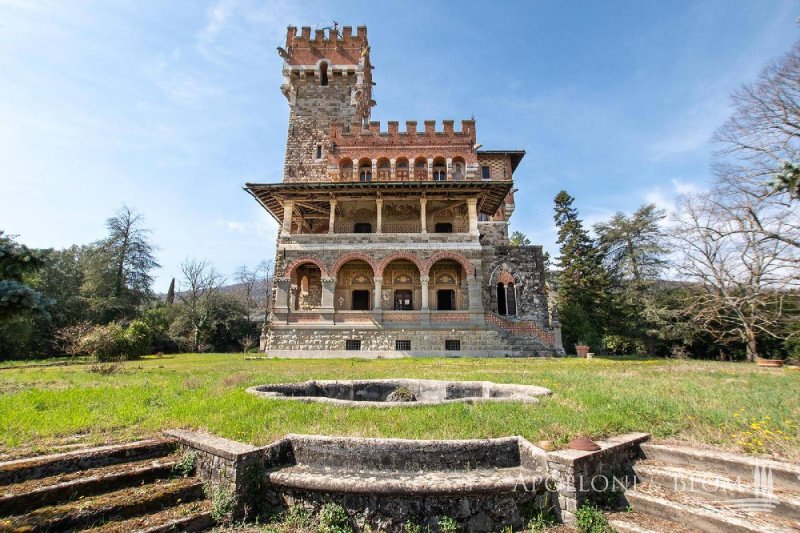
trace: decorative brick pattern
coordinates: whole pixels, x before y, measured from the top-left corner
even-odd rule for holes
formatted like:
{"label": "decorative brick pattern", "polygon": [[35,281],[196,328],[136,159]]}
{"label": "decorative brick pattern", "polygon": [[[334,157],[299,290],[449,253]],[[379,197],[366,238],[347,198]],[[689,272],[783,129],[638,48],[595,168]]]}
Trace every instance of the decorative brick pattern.
{"label": "decorative brick pattern", "polygon": [[485,318],[486,322],[492,324],[509,333],[516,335],[530,335],[535,337],[548,345],[553,345],[554,341],[553,334],[541,328],[533,322],[529,321],[515,321],[504,319],[493,313],[486,313]]}
{"label": "decorative brick pattern", "polygon": [[455,323],[460,322],[469,322],[469,314],[461,312],[432,312],[430,318],[431,322],[438,323],[447,323],[451,322]]}

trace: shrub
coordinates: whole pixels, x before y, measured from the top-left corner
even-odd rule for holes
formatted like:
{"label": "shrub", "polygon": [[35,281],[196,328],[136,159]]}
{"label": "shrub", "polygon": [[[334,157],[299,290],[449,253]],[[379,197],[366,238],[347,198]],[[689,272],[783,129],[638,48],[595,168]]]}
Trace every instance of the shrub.
{"label": "shrub", "polygon": [[644,353],[646,348],[640,339],[619,335],[604,335],[602,338],[602,344],[604,349],[609,353],[623,355],[632,355]]}
{"label": "shrub", "polygon": [[124,330],[120,324],[113,322],[105,326],[101,325],[94,326],[81,340],[80,345],[81,351],[97,358],[98,361],[113,361],[123,358],[123,334]]}
{"label": "shrub", "polygon": [[318,531],[321,533],[352,533],[353,530],[349,523],[349,518],[346,511],[341,505],[334,503],[328,503],[323,505],[319,513],[319,527]]}
{"label": "shrub", "polygon": [[122,346],[123,354],[129,359],[138,358],[150,352],[152,337],[152,331],[149,325],[145,322],[141,320],[133,320],[122,333]]}
{"label": "shrub", "polygon": [[96,357],[98,361],[111,361],[137,358],[148,353],[150,349],[152,335],[150,327],[142,320],[134,320],[126,328],[115,322],[104,325],[93,326],[82,338],[79,345],[80,351]]}
{"label": "shrub", "polygon": [[458,530],[458,523],[453,518],[446,516],[442,516],[438,521],[438,526],[440,533],[456,533]]}
{"label": "shrub", "polygon": [[211,516],[216,522],[227,523],[231,523],[236,504],[236,498],[234,492],[228,487],[221,485],[211,488],[206,487],[206,492],[211,500]]}
{"label": "shrub", "polygon": [[580,507],[576,513],[576,520],[575,524],[580,533],[615,533],[613,528],[609,524],[607,517],[602,511],[593,505],[586,503]]}
{"label": "shrub", "polygon": [[196,452],[190,450],[186,450],[181,455],[171,470],[173,474],[180,477],[187,477],[194,472],[196,460]]}

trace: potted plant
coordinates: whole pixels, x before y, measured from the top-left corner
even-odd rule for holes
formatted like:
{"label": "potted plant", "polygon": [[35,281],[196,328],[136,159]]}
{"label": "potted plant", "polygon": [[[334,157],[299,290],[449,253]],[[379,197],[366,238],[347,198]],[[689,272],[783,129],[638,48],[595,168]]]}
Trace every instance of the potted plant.
{"label": "potted plant", "polygon": [[589,353],[590,347],[590,346],[581,341],[579,341],[575,346],[576,354],[577,352],[578,357],[586,358],[588,353]]}

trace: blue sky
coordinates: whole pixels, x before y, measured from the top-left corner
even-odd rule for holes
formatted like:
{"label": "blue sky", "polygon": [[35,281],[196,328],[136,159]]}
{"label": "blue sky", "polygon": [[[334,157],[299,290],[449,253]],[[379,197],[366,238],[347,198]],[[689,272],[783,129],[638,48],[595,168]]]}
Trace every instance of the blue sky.
{"label": "blue sky", "polygon": [[287,25],[367,24],[376,71],[374,121],[477,118],[478,141],[488,149],[522,148],[528,151],[515,176],[519,191],[512,226],[555,253],[551,200],[561,188],[569,191],[589,224],[652,201],[668,209],[677,193],[702,189],[710,177],[711,135],[730,113],[729,94],[790,48],[799,35],[797,0],[704,1],[369,2],[217,0],[213,1],[74,1],[0,0],[0,227],[31,246],[57,248],[102,238],[104,220],[124,202],[142,212],[160,250],[156,290],[163,291],[185,257],[208,258],[224,274],[273,256],[276,225],[241,188],[244,183],[280,181],[289,108],[279,90],[281,61],[274,48],[282,43]]}

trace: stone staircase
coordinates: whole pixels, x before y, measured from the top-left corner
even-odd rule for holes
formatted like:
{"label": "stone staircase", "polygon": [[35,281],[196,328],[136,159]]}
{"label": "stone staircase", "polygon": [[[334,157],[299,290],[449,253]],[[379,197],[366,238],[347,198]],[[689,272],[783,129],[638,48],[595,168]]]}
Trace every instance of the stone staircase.
{"label": "stone staircase", "polygon": [[644,459],[637,462],[634,468],[637,479],[636,485],[623,494],[632,512],[611,515],[612,526],[621,533],[691,532],[720,533],[779,533],[800,531],[800,466],[712,450],[653,444],[641,444]]}
{"label": "stone staircase", "polygon": [[532,322],[526,321],[515,321],[509,320],[492,313],[485,313],[486,324],[498,332],[502,339],[511,349],[510,355],[514,357],[532,357],[553,355],[553,350],[539,335],[545,336],[548,334]]}
{"label": "stone staircase", "polygon": [[210,503],[205,497],[202,482],[195,476],[182,477],[173,472],[178,460],[174,440],[153,439],[126,444],[100,447],[0,463],[0,532],[79,531],[125,532],[200,531],[212,526]]}

